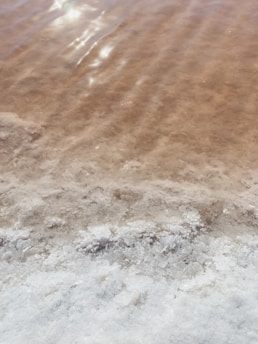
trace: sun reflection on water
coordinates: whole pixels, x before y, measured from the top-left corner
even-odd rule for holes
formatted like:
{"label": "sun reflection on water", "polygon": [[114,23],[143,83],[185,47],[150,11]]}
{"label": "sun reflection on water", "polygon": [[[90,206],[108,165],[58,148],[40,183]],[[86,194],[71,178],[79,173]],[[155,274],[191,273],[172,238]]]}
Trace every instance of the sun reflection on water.
{"label": "sun reflection on water", "polygon": [[[85,59],[99,42],[102,36],[105,36],[105,33],[101,34],[102,31],[107,24],[106,10],[99,11],[91,4],[86,4],[82,2],[74,0],[54,0],[52,5],[49,10],[51,13],[56,14],[56,18],[52,24],[60,29],[65,29],[67,25],[73,25],[74,22],[77,25],[76,21],[80,19],[78,23],[82,29],[81,33],[67,44],[67,57],[69,54],[69,58],[74,58],[71,56],[76,56],[78,59],[76,63],[77,67]],[[108,44],[101,48],[97,58],[91,63],[90,67],[97,67],[101,65],[104,60],[108,58],[113,49],[112,45]],[[80,17],[85,17],[85,21],[83,23]],[[94,83],[92,79],[89,82],[90,86]]]}
{"label": "sun reflection on water", "polygon": [[99,56],[103,59],[104,59],[108,58],[110,54],[113,49],[113,46],[109,45],[107,45],[103,47],[100,51]]}
{"label": "sun reflection on water", "polygon": [[73,2],[72,2],[65,0],[55,0],[52,6],[51,5],[50,11],[53,10],[60,9],[64,9],[73,5]]}
{"label": "sun reflection on water", "polygon": [[77,19],[81,16],[82,10],[82,8],[79,8],[74,1],[60,0],[55,0],[53,4],[50,8],[50,12],[57,11],[62,11],[62,15],[57,18],[53,23],[58,26],[59,25],[65,24],[67,22],[71,22]]}

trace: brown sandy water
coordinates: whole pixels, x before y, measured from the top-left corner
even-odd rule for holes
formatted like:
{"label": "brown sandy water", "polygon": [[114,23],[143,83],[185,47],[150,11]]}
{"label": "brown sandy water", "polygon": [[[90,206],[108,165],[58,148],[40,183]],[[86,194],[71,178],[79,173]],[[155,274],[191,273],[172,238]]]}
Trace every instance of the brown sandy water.
{"label": "brown sandy water", "polygon": [[[203,185],[213,192],[236,188],[244,192],[257,183],[258,101],[258,6],[257,0],[200,0],[164,1],[145,0],[68,1],[58,0],[2,0],[0,6],[0,73],[1,148],[0,152],[3,195],[25,183],[35,182],[32,190],[46,194],[48,189],[49,203],[61,207],[66,196],[67,205],[91,192],[85,186],[95,185],[93,205],[102,203],[101,208],[105,208],[105,201],[101,198],[107,185],[103,178],[110,177],[108,186],[120,179],[130,181],[136,186],[136,180],[192,183],[201,196]],[[110,204],[114,201],[135,202],[145,193],[144,188],[139,192],[122,194],[116,190],[108,196]],[[58,201],[51,199],[53,185],[60,189],[66,185],[69,190]],[[9,201],[2,201],[7,207],[18,201],[15,192]],[[23,197],[30,195],[33,187],[29,187]],[[89,216],[95,211],[86,204]],[[136,207],[139,213],[144,213],[144,209]],[[161,200],[166,196],[158,195]]]}

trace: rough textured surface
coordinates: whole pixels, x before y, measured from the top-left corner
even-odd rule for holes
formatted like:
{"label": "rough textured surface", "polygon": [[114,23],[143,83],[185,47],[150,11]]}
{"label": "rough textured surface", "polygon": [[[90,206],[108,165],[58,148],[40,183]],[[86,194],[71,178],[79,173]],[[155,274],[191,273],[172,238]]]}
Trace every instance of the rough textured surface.
{"label": "rough textured surface", "polygon": [[0,344],[207,344],[258,344],[258,302],[258,203],[257,149],[258,143],[258,40],[257,1],[224,0],[160,0],[65,1],[61,0],[2,0],[0,7],[0,169]]}

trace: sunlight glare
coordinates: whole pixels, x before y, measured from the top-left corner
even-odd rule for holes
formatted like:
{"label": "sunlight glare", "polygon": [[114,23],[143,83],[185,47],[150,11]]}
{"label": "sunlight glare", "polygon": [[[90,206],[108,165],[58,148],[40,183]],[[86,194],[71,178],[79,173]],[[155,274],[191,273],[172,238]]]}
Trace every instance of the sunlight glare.
{"label": "sunlight glare", "polygon": [[100,51],[99,56],[103,59],[104,59],[108,58],[110,54],[113,49],[113,47],[109,45],[107,45],[103,47]]}

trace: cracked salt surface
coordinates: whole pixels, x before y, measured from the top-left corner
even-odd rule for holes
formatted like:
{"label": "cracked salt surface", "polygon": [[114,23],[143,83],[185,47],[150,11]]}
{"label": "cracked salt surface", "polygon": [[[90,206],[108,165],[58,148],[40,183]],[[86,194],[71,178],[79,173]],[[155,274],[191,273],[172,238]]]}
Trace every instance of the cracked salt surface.
{"label": "cracked salt surface", "polygon": [[69,240],[49,239],[43,250],[40,241],[34,241],[29,230],[1,230],[1,279],[0,344],[43,343],[78,343],[100,344],[105,343],[181,343],[185,344],[202,343],[212,344],[223,343],[258,343],[258,325],[258,240],[255,234],[246,233],[233,237],[225,235],[215,236],[201,223],[198,213],[189,213],[180,220],[159,224],[152,222],[138,221],[127,223],[122,226],[106,224],[98,226],[91,226],[74,234]]}

